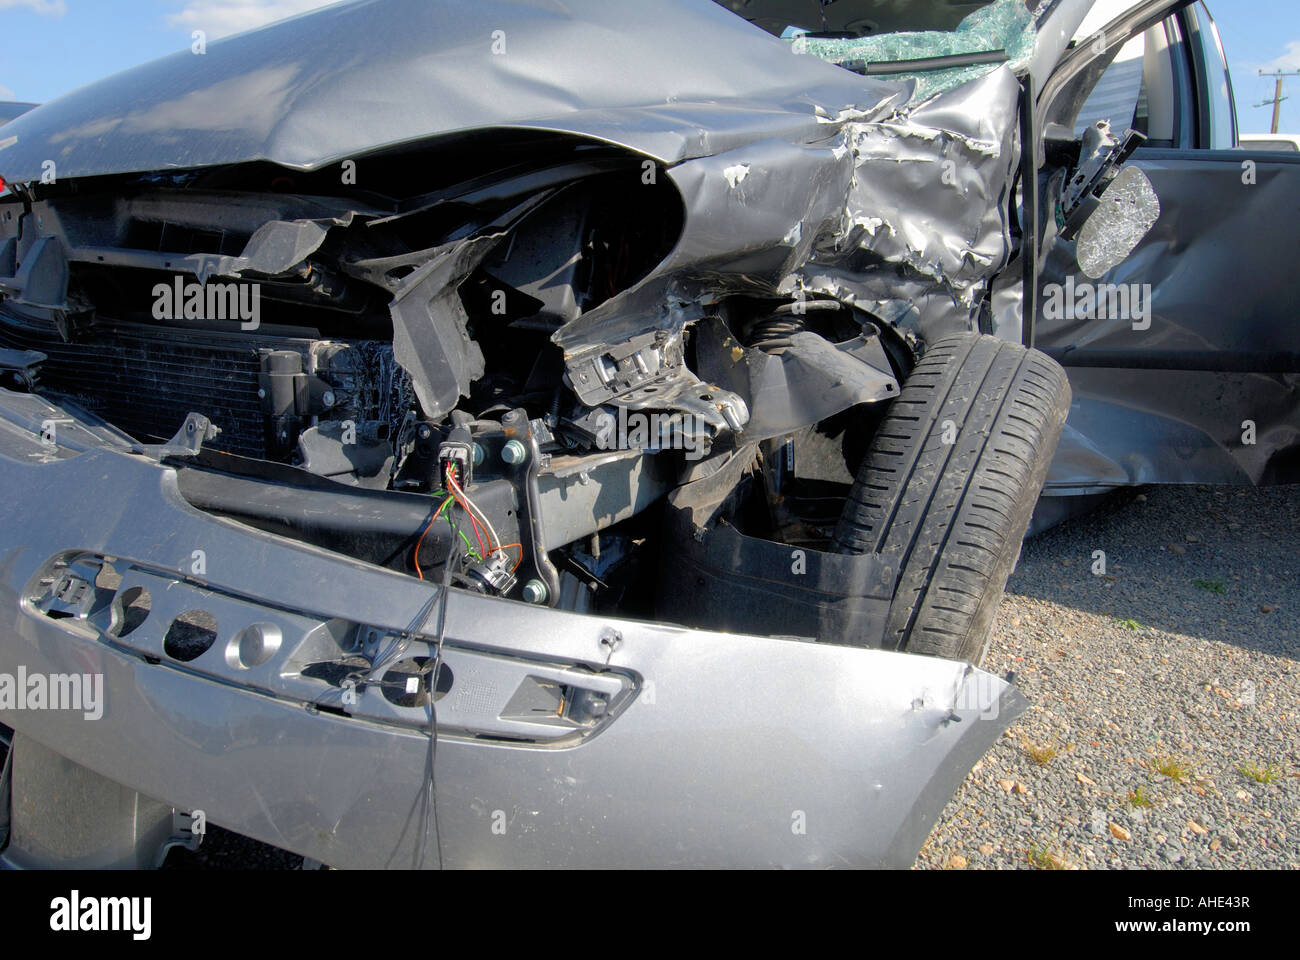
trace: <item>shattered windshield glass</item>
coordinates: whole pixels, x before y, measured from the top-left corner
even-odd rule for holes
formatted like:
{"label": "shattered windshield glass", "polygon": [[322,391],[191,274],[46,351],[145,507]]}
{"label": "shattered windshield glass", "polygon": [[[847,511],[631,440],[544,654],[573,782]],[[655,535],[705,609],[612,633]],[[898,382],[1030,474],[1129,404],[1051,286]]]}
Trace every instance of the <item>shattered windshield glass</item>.
{"label": "shattered windshield glass", "polygon": [[[953,31],[900,32],[860,38],[824,38],[801,33],[788,37],[796,53],[806,53],[840,65],[895,63],[941,57],[1004,52],[1008,63],[1016,70],[1026,67],[1034,52],[1036,40],[1036,18],[1022,0],[997,0],[967,16]],[[917,82],[913,100],[920,101],[983,76],[997,67],[999,63],[982,63],[895,75]]]}

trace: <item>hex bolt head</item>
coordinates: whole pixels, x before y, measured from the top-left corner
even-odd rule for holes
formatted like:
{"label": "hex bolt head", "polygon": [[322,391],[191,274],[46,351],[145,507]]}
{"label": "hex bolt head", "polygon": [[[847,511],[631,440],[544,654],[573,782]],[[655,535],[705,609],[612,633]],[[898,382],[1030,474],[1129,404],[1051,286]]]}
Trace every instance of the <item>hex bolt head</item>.
{"label": "hex bolt head", "polygon": [[539,604],[547,602],[548,592],[545,584],[541,581],[537,579],[531,579],[524,586],[522,592],[523,599],[528,603]]}
{"label": "hex bolt head", "polygon": [[518,440],[512,439],[505,444],[502,449],[502,458],[507,464],[516,465],[524,463],[528,457],[528,449],[523,443]]}
{"label": "hex bolt head", "polygon": [[417,431],[418,437],[423,440],[429,439],[432,435],[432,429],[426,424],[419,426]]}
{"label": "hex bolt head", "polygon": [[336,397],[332,390],[327,390],[322,394],[321,401],[325,409],[330,409],[335,405]]}
{"label": "hex bolt head", "polygon": [[472,461],[475,466],[481,465],[485,458],[484,448],[478,443],[474,442],[472,446]]}

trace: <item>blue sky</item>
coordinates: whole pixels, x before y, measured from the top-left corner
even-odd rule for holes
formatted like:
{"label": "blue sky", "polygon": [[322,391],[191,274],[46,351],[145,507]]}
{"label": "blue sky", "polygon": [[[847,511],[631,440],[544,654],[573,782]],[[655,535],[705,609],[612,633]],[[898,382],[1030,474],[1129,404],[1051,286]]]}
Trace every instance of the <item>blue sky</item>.
{"label": "blue sky", "polygon": [[[192,29],[202,28],[211,39],[326,4],[330,0],[0,0],[0,98],[44,102],[96,79],[189,46]],[[1273,95],[1273,81],[1257,76],[1260,69],[1300,70],[1300,3],[1295,0],[1207,0],[1220,28],[1233,71],[1242,132],[1267,132],[1272,109],[1254,107]],[[1283,104],[1282,132],[1300,133],[1300,76],[1287,81],[1285,92],[1291,98]]]}

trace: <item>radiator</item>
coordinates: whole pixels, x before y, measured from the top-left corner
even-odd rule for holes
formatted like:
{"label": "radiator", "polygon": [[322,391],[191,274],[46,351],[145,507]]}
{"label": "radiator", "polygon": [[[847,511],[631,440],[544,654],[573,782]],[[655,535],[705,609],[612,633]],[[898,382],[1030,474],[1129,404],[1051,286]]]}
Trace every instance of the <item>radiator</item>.
{"label": "radiator", "polygon": [[220,335],[193,331],[98,325],[76,332],[74,342],[65,343],[56,331],[0,317],[0,346],[42,351],[49,359],[41,364],[35,390],[53,400],[65,399],[93,412],[142,442],[161,442],[172,438],[190,411],[201,413],[222,429],[220,435],[205,446],[244,456],[265,457],[265,420],[258,397],[259,349],[304,349],[306,341],[259,336]]}

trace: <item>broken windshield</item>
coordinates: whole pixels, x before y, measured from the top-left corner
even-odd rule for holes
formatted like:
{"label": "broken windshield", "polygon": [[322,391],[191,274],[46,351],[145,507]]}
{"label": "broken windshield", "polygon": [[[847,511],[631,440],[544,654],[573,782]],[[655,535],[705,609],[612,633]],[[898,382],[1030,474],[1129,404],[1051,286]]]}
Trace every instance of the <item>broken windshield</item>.
{"label": "broken windshield", "polygon": [[827,36],[827,32],[788,27],[783,33],[796,53],[809,54],[858,72],[893,75],[914,80],[917,86],[912,98],[919,101],[979,78],[1006,62],[1015,70],[1026,69],[1034,52],[1036,40],[1036,17],[1023,0],[996,0],[963,18],[952,30],[904,31],[866,36]]}

